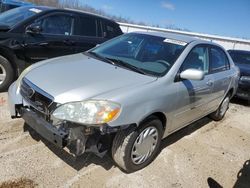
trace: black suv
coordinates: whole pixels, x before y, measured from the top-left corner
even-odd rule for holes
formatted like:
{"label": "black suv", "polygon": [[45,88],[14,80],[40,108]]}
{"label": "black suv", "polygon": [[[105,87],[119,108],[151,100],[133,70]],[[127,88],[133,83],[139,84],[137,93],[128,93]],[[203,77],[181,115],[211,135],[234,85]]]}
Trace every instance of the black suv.
{"label": "black suv", "polygon": [[234,62],[239,68],[241,73],[241,76],[239,82],[239,86],[236,96],[243,99],[250,100],[250,51],[236,50],[228,50],[228,51]]}
{"label": "black suv", "polygon": [[31,6],[25,6],[8,11],[0,15],[0,91],[5,91],[9,86],[26,67],[35,62],[59,56],[82,52],[94,47],[98,44],[102,43],[107,40],[122,34],[122,31],[117,23],[108,19],[96,15],[78,11],[65,9],[58,9],[49,7]]}

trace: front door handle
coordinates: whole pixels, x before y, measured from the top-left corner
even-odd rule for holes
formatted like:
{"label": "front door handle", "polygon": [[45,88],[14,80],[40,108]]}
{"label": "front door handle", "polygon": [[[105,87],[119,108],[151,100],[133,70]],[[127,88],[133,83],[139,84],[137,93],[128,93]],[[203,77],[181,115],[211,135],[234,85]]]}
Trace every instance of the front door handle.
{"label": "front door handle", "polygon": [[211,80],[209,80],[205,83],[209,86],[212,86],[213,85],[213,81]]}

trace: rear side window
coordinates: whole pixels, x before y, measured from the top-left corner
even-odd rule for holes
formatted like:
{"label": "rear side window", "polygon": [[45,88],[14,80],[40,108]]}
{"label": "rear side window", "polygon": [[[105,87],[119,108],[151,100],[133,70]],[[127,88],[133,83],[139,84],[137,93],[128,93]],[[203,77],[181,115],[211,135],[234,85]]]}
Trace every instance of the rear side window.
{"label": "rear side window", "polygon": [[208,51],[208,48],[204,46],[198,46],[194,48],[193,48],[186,58],[182,66],[181,71],[183,71],[189,69],[196,69],[204,71],[206,73],[208,73],[209,69]]}
{"label": "rear side window", "polygon": [[105,35],[104,33],[105,38],[113,38],[121,34],[122,34],[122,33],[118,25],[107,22],[103,22],[103,24]]}
{"label": "rear side window", "polygon": [[225,70],[229,69],[229,62],[227,57],[225,53],[220,48],[216,48],[212,47],[210,51],[210,71],[212,72],[216,72]]}
{"label": "rear side window", "polygon": [[38,21],[39,24],[40,22],[42,29],[42,33],[47,34],[64,35],[71,35],[72,19],[72,17],[67,15],[52,15]]}
{"label": "rear side window", "polygon": [[97,31],[97,20],[95,18],[87,17],[79,17],[76,21],[74,25],[75,25],[74,28],[74,35],[83,36],[85,36],[96,37],[98,32]]}

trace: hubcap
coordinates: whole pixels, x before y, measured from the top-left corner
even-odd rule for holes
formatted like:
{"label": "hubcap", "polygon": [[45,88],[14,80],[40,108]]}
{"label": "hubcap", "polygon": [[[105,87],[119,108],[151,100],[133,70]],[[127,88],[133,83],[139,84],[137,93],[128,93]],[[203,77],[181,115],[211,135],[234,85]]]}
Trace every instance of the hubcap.
{"label": "hubcap", "polygon": [[6,71],[4,67],[0,64],[0,85],[5,81],[6,77]]}
{"label": "hubcap", "polygon": [[158,130],[154,127],[148,127],[140,133],[140,134],[136,139],[132,148],[131,157],[133,163],[138,165],[144,163],[152,154],[155,149],[157,143],[159,138],[158,134]]}
{"label": "hubcap", "polygon": [[230,100],[229,101],[229,97],[226,97],[222,103],[221,106],[220,110],[220,114],[223,115],[225,114],[228,108]]}

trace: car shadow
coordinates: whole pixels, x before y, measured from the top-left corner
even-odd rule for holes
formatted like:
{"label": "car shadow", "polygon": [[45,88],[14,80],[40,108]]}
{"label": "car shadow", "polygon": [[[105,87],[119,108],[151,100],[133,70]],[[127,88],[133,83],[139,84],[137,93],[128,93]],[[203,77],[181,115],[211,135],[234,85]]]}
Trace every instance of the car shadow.
{"label": "car shadow", "polygon": [[174,144],[176,142],[182,138],[186,136],[191,134],[197,130],[201,128],[212,121],[210,118],[206,117],[203,118],[187,126],[172,134],[164,139],[163,140],[161,144],[161,150],[162,150],[170,145]]}
{"label": "car shadow", "polygon": [[209,188],[223,188],[217,181],[210,177],[207,179],[207,181]]}
{"label": "car shadow", "polygon": [[50,150],[67,164],[71,166],[73,168],[78,171],[85,167],[87,167],[92,164],[97,164],[95,165],[101,166],[105,169],[108,170],[115,166],[113,161],[110,156],[111,155],[106,155],[102,158],[98,157],[95,155],[91,153],[85,153],[82,155],[78,157],[76,157],[64,150],[59,148],[42,137],[37,133],[29,126],[25,123],[24,124],[24,132],[29,132],[29,133],[34,140],[38,141],[42,141]]}
{"label": "car shadow", "polygon": [[250,107],[250,100],[245,100],[237,97],[233,97],[230,102],[234,104],[237,104],[242,105],[248,107]]}
{"label": "car shadow", "polygon": [[[102,158],[99,157],[91,153],[86,153],[81,156],[77,157],[76,157],[64,150],[59,148],[42,137],[37,133],[28,125],[24,122],[24,132],[29,132],[29,133],[34,140],[38,141],[42,141],[50,150],[67,164],[71,166],[73,168],[78,171],[85,167],[86,167],[92,164],[95,164],[102,167],[107,170],[111,169],[114,166],[116,166],[111,157],[111,155],[107,154]],[[202,127],[212,121],[210,118],[206,117],[200,120],[185,127],[164,139],[163,139],[159,153],[166,147],[176,142],[182,138],[194,132]]]}
{"label": "car shadow", "polygon": [[250,186],[250,160],[247,160],[244,164],[240,171],[238,172],[237,176],[237,180],[234,185],[233,188],[249,188]]}
{"label": "car shadow", "polygon": [[[244,164],[242,168],[240,170],[237,175],[237,180],[234,185],[233,188],[249,188],[250,186],[250,160],[247,160]],[[207,181],[209,188],[221,188],[224,187],[217,182],[217,181],[210,177],[207,180]]]}

